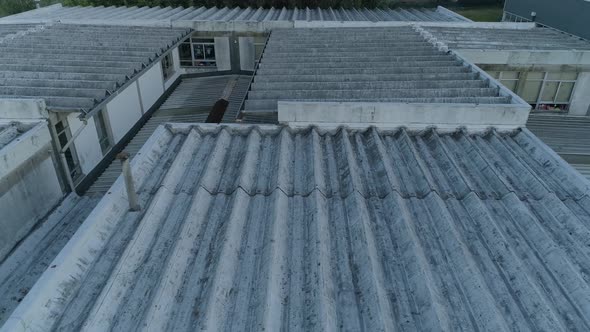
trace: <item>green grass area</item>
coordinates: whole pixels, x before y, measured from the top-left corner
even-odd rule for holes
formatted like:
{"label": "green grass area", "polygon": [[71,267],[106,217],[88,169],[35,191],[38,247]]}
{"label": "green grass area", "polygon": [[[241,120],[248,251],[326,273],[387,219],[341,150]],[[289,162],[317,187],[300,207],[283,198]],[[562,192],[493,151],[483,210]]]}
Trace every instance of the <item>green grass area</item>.
{"label": "green grass area", "polygon": [[502,20],[503,9],[502,5],[496,5],[492,6],[465,7],[460,7],[450,8],[450,9],[461,15],[470,19],[477,22],[498,22]]}

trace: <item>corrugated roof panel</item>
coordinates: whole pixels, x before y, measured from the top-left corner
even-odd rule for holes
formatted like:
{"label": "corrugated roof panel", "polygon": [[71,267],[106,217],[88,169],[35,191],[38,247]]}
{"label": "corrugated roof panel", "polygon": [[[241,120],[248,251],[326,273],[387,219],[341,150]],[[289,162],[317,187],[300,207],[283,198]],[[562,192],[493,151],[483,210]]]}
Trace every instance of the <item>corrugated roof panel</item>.
{"label": "corrugated roof panel", "polygon": [[[50,108],[69,111],[81,111],[91,109],[131,78],[148,66],[165,51],[189,33],[189,29],[181,29],[146,27],[131,27],[51,24],[35,26],[15,38],[4,41],[0,58],[0,98],[43,98]],[[4,25],[0,25],[0,31],[4,31]]]}
{"label": "corrugated roof panel", "polygon": [[[155,7],[113,7],[105,8],[101,6],[97,7],[60,7],[59,4],[39,10],[35,10],[8,17],[3,20],[33,19],[46,20],[85,20],[92,19],[104,21],[131,20],[162,20],[166,21],[181,20],[226,21],[295,21],[299,20],[308,21],[395,21],[468,21],[459,15],[453,16],[448,15],[438,10],[428,9],[397,9],[395,13],[388,9],[389,15],[382,17],[382,9],[346,9],[296,8],[292,9],[278,8],[242,8],[236,7],[232,9],[227,7],[221,8],[214,7],[208,8],[190,8],[186,9],[179,7],[175,9]],[[185,14],[179,16],[171,15],[172,11]],[[227,15],[230,11],[233,15]]]}
{"label": "corrugated roof panel", "polygon": [[40,221],[35,229],[24,239],[18,245],[0,265],[0,303],[0,327],[1,327],[44,271],[48,267],[85,219],[100,200],[100,198],[79,197],[75,194],[70,194],[47,216]]}
{"label": "corrugated roof panel", "polygon": [[454,27],[425,27],[424,29],[431,33],[434,37],[447,44],[450,48],[459,49],[482,49],[505,50],[561,50],[565,49],[590,50],[590,43],[580,38],[548,28],[516,29],[482,28],[476,28],[468,27],[464,28]]}
{"label": "corrugated roof panel", "polygon": [[[14,314],[35,328],[34,315],[50,309],[51,315],[43,327],[72,330],[86,329],[221,330],[522,330],[585,331],[589,329],[590,290],[589,279],[590,200],[587,182],[526,130],[505,133],[425,132],[338,129],[330,132],[318,128],[296,129],[273,126],[169,126],[152,149],[145,150],[143,172],[150,175],[138,187],[143,212],[120,211],[118,219],[84,226],[102,230],[99,247],[92,247],[93,259],[79,263],[76,256],[86,243],[74,239],[76,251],[62,254],[62,260],[41,279],[42,285],[55,282],[61,294],[59,300],[42,301],[43,308],[30,307],[41,294],[34,289]],[[61,271],[62,266],[75,266],[76,271]],[[102,208],[112,212],[108,198]],[[484,196],[475,184],[483,184]]]}

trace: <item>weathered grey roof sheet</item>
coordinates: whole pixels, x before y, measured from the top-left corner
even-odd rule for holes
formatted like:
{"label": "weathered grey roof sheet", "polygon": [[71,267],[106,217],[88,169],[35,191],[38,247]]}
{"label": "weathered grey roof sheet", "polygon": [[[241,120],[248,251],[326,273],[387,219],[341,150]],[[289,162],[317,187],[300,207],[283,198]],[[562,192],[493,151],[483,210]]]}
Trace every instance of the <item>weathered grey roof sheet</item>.
{"label": "weathered grey roof sheet", "polygon": [[529,117],[527,124],[527,128],[529,129],[555,151],[566,160],[583,175],[590,179],[590,117],[584,116],[575,116],[552,114],[548,114],[532,113]]}
{"label": "weathered grey roof sheet", "polygon": [[483,49],[506,50],[569,50],[573,49],[582,50],[590,50],[590,42],[575,36],[548,28],[519,29],[456,27],[423,27],[428,31],[445,43],[451,48],[458,49]]}
{"label": "weathered grey roof sheet", "polygon": [[133,20],[168,21],[252,21],[260,22],[265,21],[405,21],[454,21],[464,22],[469,20],[457,14],[451,12],[441,7],[434,9],[346,9],[296,8],[292,9],[282,8],[242,8],[192,7],[188,8],[178,7],[168,7],[164,8],[158,7],[105,7],[101,6],[95,7],[62,7],[58,5],[40,10],[35,10],[8,17],[3,20],[82,20],[129,21]]}
{"label": "weathered grey roof sheet", "polygon": [[37,124],[24,123],[18,122],[14,121],[16,122],[0,123],[0,149],[4,148],[4,147],[24,133],[35,126]]}
{"label": "weathered grey roof sheet", "polygon": [[[91,109],[148,66],[172,46],[189,33],[189,29],[77,25],[50,24],[38,26],[15,38],[0,43],[0,98],[44,98],[49,108],[68,111],[79,111]],[[0,25],[0,31],[4,31],[5,25]]]}
{"label": "weathered grey roof sheet", "polygon": [[49,267],[54,259],[82,223],[98,202],[99,198],[80,197],[75,194],[70,194],[63,200],[61,204],[46,217],[39,221],[38,226],[23,240],[19,244],[5,260],[0,263],[0,312],[0,328],[22,300],[43,272]]}
{"label": "weathered grey roof sheet", "polygon": [[532,113],[527,121],[527,127],[555,151],[561,155],[582,155],[590,158],[590,117],[584,116],[575,116],[551,114],[538,114]]}
{"label": "weathered grey roof sheet", "polygon": [[18,34],[28,30],[35,27],[35,25],[29,24],[3,24],[1,25],[0,26],[0,44],[9,38],[15,37]]}
{"label": "weathered grey roof sheet", "polygon": [[[590,292],[588,271],[590,267],[590,208],[589,183],[527,130],[481,133],[366,129],[325,131],[317,128],[293,129],[271,126],[174,126],[166,133],[164,149],[156,155],[144,149],[145,158],[155,162],[139,189],[142,212],[124,212],[103,237],[103,246],[93,248],[94,260],[66,262],[77,254],[63,254],[59,264],[76,265],[79,270],[71,275],[57,268],[46,271],[48,281],[58,277],[60,298],[50,302],[53,309],[47,329],[182,330],[417,330],[517,330],[584,331],[589,330]],[[34,311],[26,297],[19,310]]]}

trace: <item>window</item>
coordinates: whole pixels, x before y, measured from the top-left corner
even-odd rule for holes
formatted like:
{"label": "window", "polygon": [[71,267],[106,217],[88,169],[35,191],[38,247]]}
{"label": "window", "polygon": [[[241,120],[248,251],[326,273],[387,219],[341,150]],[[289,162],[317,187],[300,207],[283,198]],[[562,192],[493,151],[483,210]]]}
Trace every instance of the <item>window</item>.
{"label": "window", "polygon": [[512,91],[515,92],[517,88],[520,76],[520,72],[508,71],[504,71],[499,73],[498,80],[505,86]]}
{"label": "window", "polygon": [[[81,168],[76,154],[73,150],[73,144],[70,144],[68,148],[64,153],[67,165],[72,179],[75,180],[81,176],[82,174]],[[54,125],[55,129],[60,146],[62,148],[66,145],[71,137],[71,134],[66,120],[62,119]]]}
{"label": "window", "polygon": [[489,75],[497,79],[505,86],[517,94],[527,102],[531,104],[535,110],[556,111],[568,111],[570,101],[577,77],[577,73],[573,72],[528,72],[526,74],[514,71],[490,71]]}
{"label": "window", "polygon": [[528,73],[523,94],[523,99],[530,103],[536,110],[547,111],[568,111],[571,97],[577,78],[577,73],[573,72],[532,72]]}
{"label": "window", "polygon": [[95,126],[96,128],[102,153],[104,154],[108,151],[111,146],[111,142],[110,138],[108,134],[106,123],[104,116],[104,113],[101,109],[94,117]]}
{"label": "window", "polygon": [[181,66],[190,67],[211,67],[216,66],[215,47],[214,39],[207,39],[191,37],[181,44],[179,48]]}
{"label": "window", "polygon": [[163,75],[164,80],[166,80],[171,77],[174,73],[174,66],[173,62],[172,53],[170,53],[164,57],[161,62]]}

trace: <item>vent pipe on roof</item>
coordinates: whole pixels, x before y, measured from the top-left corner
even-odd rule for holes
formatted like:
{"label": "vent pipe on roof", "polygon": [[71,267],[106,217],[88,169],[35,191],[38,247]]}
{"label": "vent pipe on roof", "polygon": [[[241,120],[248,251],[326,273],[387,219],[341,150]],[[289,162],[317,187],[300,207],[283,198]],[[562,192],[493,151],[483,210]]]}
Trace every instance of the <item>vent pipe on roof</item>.
{"label": "vent pipe on roof", "polygon": [[125,184],[129,205],[130,211],[140,211],[140,206],[138,201],[138,197],[136,192],[129,160],[129,154],[125,152],[120,152],[122,153],[117,154],[116,158],[120,160],[122,164],[122,172]]}

